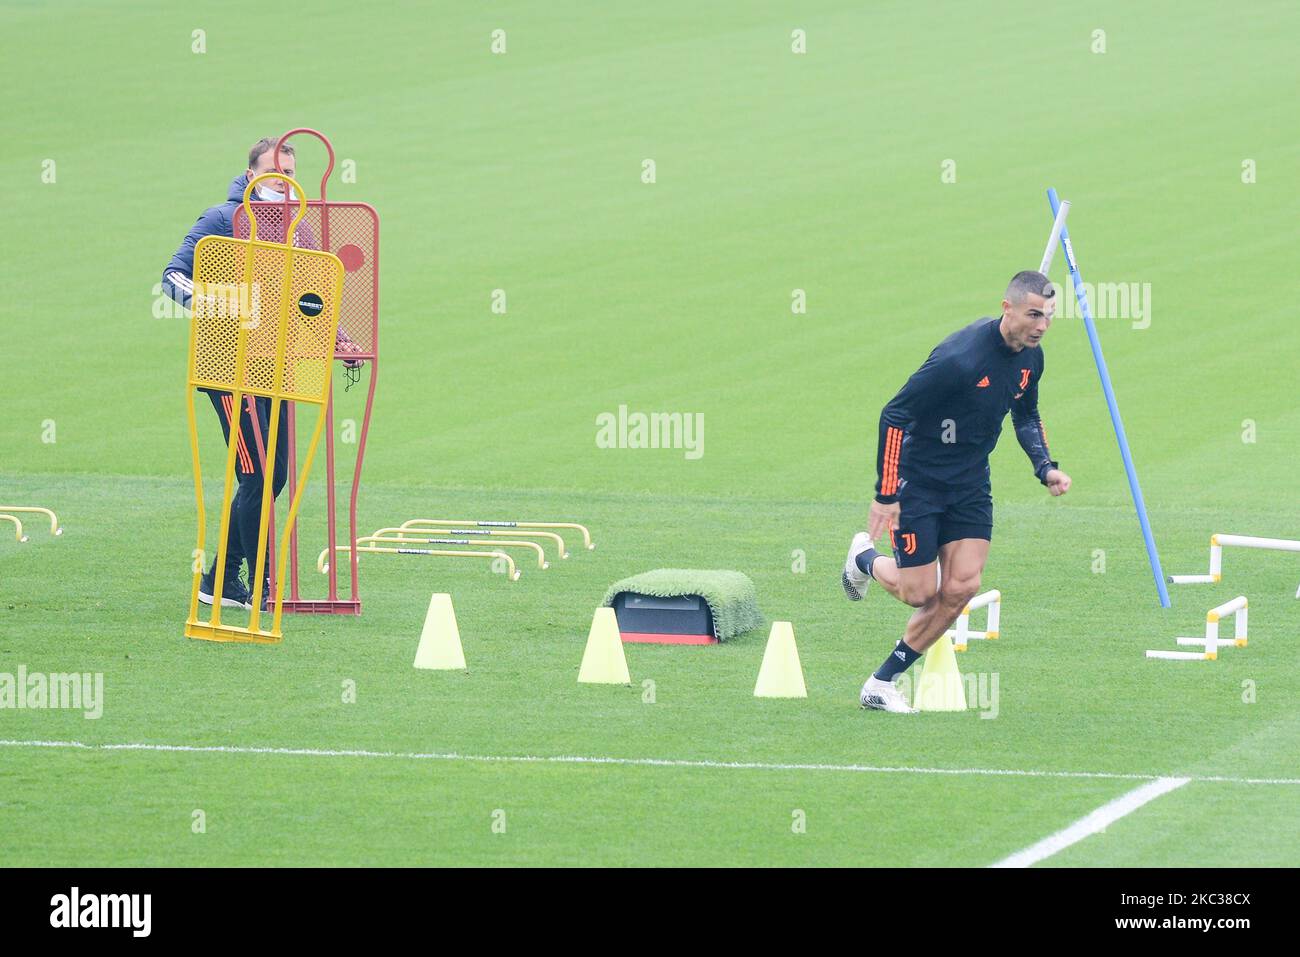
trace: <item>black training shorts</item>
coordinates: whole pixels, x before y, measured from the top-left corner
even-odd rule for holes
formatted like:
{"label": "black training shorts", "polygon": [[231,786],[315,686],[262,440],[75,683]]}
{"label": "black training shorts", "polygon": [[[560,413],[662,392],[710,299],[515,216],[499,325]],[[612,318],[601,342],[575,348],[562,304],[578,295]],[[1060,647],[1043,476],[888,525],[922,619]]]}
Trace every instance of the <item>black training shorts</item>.
{"label": "black training shorts", "polygon": [[936,560],[940,546],[952,541],[968,538],[990,540],[993,522],[991,492],[989,483],[940,490],[905,481],[899,489],[900,516],[898,529],[891,533],[891,542],[898,567],[914,567],[926,565]]}

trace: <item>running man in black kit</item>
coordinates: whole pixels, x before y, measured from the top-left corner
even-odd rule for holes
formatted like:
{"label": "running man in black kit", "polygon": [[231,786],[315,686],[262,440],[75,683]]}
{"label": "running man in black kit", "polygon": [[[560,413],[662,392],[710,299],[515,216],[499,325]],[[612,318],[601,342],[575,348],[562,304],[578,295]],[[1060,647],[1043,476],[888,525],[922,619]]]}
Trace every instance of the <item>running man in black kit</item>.
{"label": "running man in black kit", "polygon": [[[945,633],[978,590],[991,539],[992,509],[988,456],[996,445],[1007,410],[1011,411],[1017,436],[1039,479],[1055,497],[1068,491],[1072,480],[1052,461],[1038,410],[1038,388],[1044,365],[1040,342],[1051,323],[1056,304],[1050,280],[1037,271],[1023,271],[1014,276],[1004,295],[1001,319],[983,318],[946,337],[883,410],[880,416],[876,494],[870,509],[868,530],[853,537],[842,576],[843,589],[851,600],[861,600],[873,579],[895,597],[915,608],[902,638],[861,690],[861,707],[901,713],[913,712],[892,682]],[[877,552],[873,542],[888,530],[893,556]],[[938,582],[936,558],[943,572]]]}

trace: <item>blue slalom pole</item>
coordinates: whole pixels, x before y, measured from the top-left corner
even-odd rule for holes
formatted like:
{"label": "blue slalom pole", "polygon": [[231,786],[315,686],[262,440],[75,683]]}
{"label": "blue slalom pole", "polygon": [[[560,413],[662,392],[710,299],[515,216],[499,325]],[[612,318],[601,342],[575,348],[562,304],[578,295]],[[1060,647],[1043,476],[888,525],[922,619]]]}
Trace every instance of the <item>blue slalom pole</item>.
{"label": "blue slalom pole", "polygon": [[[1060,243],[1065,256],[1103,390],[1126,473],[1145,544],[1160,603],[1163,608],[1170,608],[1170,600],[1139,482],[1116,399],[1082,279],[1073,251],[1067,227],[1062,223]],[[1056,190],[1049,187],[1047,193],[1053,217],[1057,217],[1060,204]]]}

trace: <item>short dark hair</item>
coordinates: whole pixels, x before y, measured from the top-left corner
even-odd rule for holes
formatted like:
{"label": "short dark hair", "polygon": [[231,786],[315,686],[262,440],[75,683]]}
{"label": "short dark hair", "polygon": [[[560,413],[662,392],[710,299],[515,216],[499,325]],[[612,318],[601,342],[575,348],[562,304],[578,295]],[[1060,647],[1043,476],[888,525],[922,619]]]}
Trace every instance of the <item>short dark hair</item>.
{"label": "short dark hair", "polygon": [[1040,272],[1032,270],[1024,270],[1016,274],[1011,280],[1006,290],[1005,296],[1006,300],[1014,304],[1023,303],[1029,294],[1038,295],[1050,300],[1055,297],[1055,288],[1047,277]]}
{"label": "short dark hair", "polygon": [[[250,150],[248,160],[248,169],[254,169],[259,158],[267,152],[273,149],[278,141],[278,138],[264,137],[256,142]],[[287,142],[279,151],[289,155],[294,155],[294,148]]]}

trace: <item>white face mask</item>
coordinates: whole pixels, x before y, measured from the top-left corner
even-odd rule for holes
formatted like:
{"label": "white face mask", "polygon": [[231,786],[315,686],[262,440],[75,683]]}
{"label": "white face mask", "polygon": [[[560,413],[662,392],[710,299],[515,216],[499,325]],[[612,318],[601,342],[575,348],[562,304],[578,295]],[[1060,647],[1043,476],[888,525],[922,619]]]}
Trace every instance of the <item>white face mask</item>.
{"label": "white face mask", "polygon": [[[257,188],[258,199],[262,201],[267,201],[271,202],[284,200],[286,195],[282,192],[270,189],[260,185]],[[289,191],[291,200],[297,200],[296,192],[290,187]]]}

